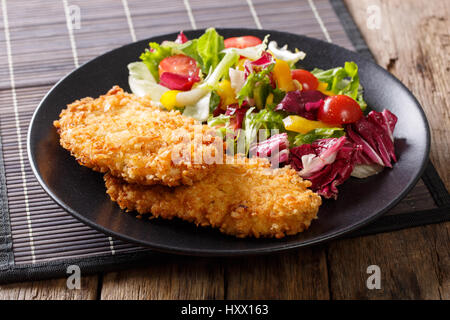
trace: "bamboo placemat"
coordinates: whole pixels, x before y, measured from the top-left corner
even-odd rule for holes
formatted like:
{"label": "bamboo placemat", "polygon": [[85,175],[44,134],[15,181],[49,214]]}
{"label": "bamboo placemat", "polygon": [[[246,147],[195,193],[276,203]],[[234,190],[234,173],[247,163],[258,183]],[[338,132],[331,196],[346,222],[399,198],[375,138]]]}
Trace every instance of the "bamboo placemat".
{"label": "bamboo placemat", "polygon": [[[65,0],[46,1],[40,0],[1,0],[0,41],[0,132],[2,152],[0,159],[1,212],[0,221],[0,282],[6,282],[62,276],[68,265],[76,263],[87,273],[127,266],[146,261],[155,254],[146,249],[114,239],[90,228],[75,219],[56,205],[41,188],[32,173],[26,154],[26,135],[30,119],[39,102],[54,83],[79,65],[107,51],[130,42],[169,32],[210,27],[241,27],[273,29],[306,35],[334,43],[369,56],[369,51],[341,0],[298,0],[294,1],[252,0],[205,1],[195,0],[124,0],[120,1],[106,0],[91,1]],[[404,200],[382,218],[354,235],[373,233],[440,221],[449,220],[449,196],[434,168],[429,165],[423,178]]]}

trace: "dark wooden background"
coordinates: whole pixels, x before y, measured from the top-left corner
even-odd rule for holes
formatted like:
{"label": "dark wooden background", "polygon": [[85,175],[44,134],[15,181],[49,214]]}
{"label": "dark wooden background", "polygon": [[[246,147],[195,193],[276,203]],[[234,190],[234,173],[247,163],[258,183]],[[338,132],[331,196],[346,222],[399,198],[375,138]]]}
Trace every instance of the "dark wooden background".
{"label": "dark wooden background", "polygon": [[[270,256],[217,259],[182,257],[166,257],[143,268],[83,277],[81,290],[67,290],[66,279],[39,281],[0,286],[0,299],[235,299],[406,299],[450,299],[450,222],[375,235],[335,241],[327,244]],[[448,101],[450,91],[449,72],[450,40],[449,1],[409,0],[345,0],[347,5],[378,63],[396,76],[411,89],[423,106],[431,125],[432,135],[431,159],[448,188],[450,184],[449,158],[450,108]],[[380,266],[382,277],[381,290],[367,290],[366,285],[366,267],[373,264]],[[381,8],[382,25],[381,29],[371,30],[367,27],[367,8],[372,4]]]}

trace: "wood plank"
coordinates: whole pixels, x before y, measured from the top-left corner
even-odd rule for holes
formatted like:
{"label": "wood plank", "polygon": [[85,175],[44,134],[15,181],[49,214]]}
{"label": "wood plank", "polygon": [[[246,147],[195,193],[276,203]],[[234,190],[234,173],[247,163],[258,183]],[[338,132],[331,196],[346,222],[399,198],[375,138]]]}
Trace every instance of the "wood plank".
{"label": "wood plank", "polygon": [[290,252],[280,254],[254,257],[246,257],[231,259],[227,261],[225,268],[226,281],[227,285],[226,296],[227,299],[329,299],[329,294],[325,247],[321,246],[317,246],[312,248],[306,248]]}
{"label": "wood plank", "polygon": [[[450,248],[448,244],[450,240],[448,232],[450,223],[440,225],[433,225],[354,239],[337,241],[330,244],[328,254],[331,294],[332,299],[448,299],[450,292]],[[380,267],[381,273],[381,289],[369,290],[366,286],[366,281],[369,276],[366,268],[371,265],[376,265]]]}
{"label": "wood plank", "polygon": [[[450,155],[450,126],[450,104],[447,98],[450,93],[450,83],[448,73],[450,69],[449,56],[450,45],[449,41],[450,27],[449,19],[450,13],[450,1],[438,1],[416,0],[412,1],[392,0],[365,0],[361,1],[345,0],[349,9],[378,63],[396,76],[410,89],[420,102],[423,107],[430,124],[432,133],[431,154],[431,159],[448,189],[450,185],[450,170],[448,170]],[[380,10],[381,24],[379,29],[369,29],[368,22],[367,7],[375,5]]]}
{"label": "wood plank", "polygon": [[[425,0],[403,1],[372,0],[356,1],[347,0],[346,3],[376,58],[378,63],[394,74],[408,86],[421,102],[428,117],[433,135],[431,159],[448,187],[450,182],[448,167],[449,149],[448,144],[450,132],[448,128],[449,112],[448,103],[445,98],[449,91],[449,83],[441,79],[448,79],[448,52],[445,47],[449,32],[448,18],[448,6],[443,2],[430,2]],[[450,264],[449,233],[450,223],[432,225],[361,238],[337,241],[330,244],[328,250],[331,297],[335,299],[390,299],[448,299],[450,292]],[[381,269],[382,281],[380,290],[368,290],[366,286],[367,266],[377,264]],[[380,7],[382,21],[380,30],[368,30],[366,10],[370,4]]]}
{"label": "wood plank", "polygon": [[151,262],[150,266],[143,268],[108,273],[104,276],[101,295],[101,299],[164,299],[224,299],[224,292],[223,267],[220,259],[213,259],[190,257],[178,257],[164,256]]}
{"label": "wood plank", "polygon": [[98,277],[97,275],[82,277],[81,280],[81,289],[75,289],[71,290],[66,287],[66,279],[60,279],[37,281],[11,284],[7,285],[0,285],[0,300],[82,300],[93,300],[97,298]]}

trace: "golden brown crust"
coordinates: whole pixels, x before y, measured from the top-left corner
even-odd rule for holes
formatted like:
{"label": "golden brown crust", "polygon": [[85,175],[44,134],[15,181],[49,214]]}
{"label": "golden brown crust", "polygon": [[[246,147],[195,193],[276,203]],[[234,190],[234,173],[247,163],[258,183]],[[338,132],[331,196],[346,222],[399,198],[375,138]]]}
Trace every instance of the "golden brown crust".
{"label": "golden brown crust", "polygon": [[134,184],[129,184],[108,174],[104,177],[106,184],[107,192],[112,200],[117,202],[121,208],[144,214],[150,213],[155,217],[170,219],[177,217],[201,226],[211,226],[215,228],[219,228],[221,232],[239,237],[272,237],[281,238],[287,235],[292,235],[306,230],[317,215],[318,209],[321,204],[320,196],[308,189],[310,182],[302,179],[295,170],[288,167],[280,169],[270,169],[269,164],[265,159],[247,159],[244,164],[231,164],[217,165],[216,169],[200,181],[195,182],[192,186],[183,186],[172,188],[161,186],[142,186]]}
{"label": "golden brown crust", "polygon": [[[157,183],[172,186],[183,184],[190,184],[194,181],[201,179],[213,170],[214,164],[208,164],[198,160],[196,165],[193,160],[206,153],[213,155],[217,152],[223,152],[223,142],[215,136],[214,132],[209,127],[196,124],[194,119],[182,116],[178,111],[166,112],[154,107],[148,99],[139,97],[125,92],[119,87],[115,86],[107,94],[95,99],[88,97],[74,102],[61,112],[59,120],[53,122],[60,136],[60,144],[74,156],[80,164],[101,172],[108,172],[129,182],[150,185]],[[185,150],[190,150],[191,159],[186,158],[182,161],[174,163],[172,156],[177,152],[181,154]],[[200,133],[204,140],[199,142],[193,139],[194,129]],[[192,138],[186,143],[185,137]]]}

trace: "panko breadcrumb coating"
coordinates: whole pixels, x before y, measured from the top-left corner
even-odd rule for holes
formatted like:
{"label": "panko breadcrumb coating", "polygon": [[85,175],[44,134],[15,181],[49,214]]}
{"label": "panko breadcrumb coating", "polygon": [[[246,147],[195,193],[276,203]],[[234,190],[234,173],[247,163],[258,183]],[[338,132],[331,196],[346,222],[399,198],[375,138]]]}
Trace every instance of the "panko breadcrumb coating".
{"label": "panko breadcrumb coating", "polygon": [[258,158],[246,159],[244,163],[236,164],[228,164],[231,158],[227,158],[227,164],[217,165],[214,171],[199,181],[190,186],[182,186],[171,188],[160,186],[143,186],[135,184],[129,184],[124,181],[109,174],[104,177],[106,184],[107,192],[113,201],[117,202],[121,208],[130,211],[136,211],[140,214],[151,213],[153,217],[158,217],[169,219],[177,217],[187,221],[193,222],[198,226],[211,226],[215,228],[219,228],[221,232],[239,237],[272,237],[281,238],[287,235],[294,235],[307,229],[317,214],[321,201],[321,197],[307,188],[312,184],[308,181],[302,179],[297,172],[289,167],[278,169],[271,169],[268,160]]}
{"label": "panko breadcrumb coating", "polygon": [[[182,184],[190,185],[195,181],[201,179],[214,169],[214,163],[205,163],[202,159],[202,154],[215,155],[223,155],[223,143],[209,126],[196,124],[194,119],[183,116],[177,111],[166,112],[152,105],[150,100],[126,93],[119,87],[115,85],[107,94],[95,99],[88,97],[74,102],[61,112],[60,119],[53,122],[60,136],[60,144],[72,154],[80,164],[101,172],[108,172],[129,182],[138,183],[145,185],[162,184],[169,186],[176,186]],[[202,139],[193,139],[194,132],[201,135]],[[172,162],[174,154],[178,162]],[[189,149],[188,153],[182,152]]]}

